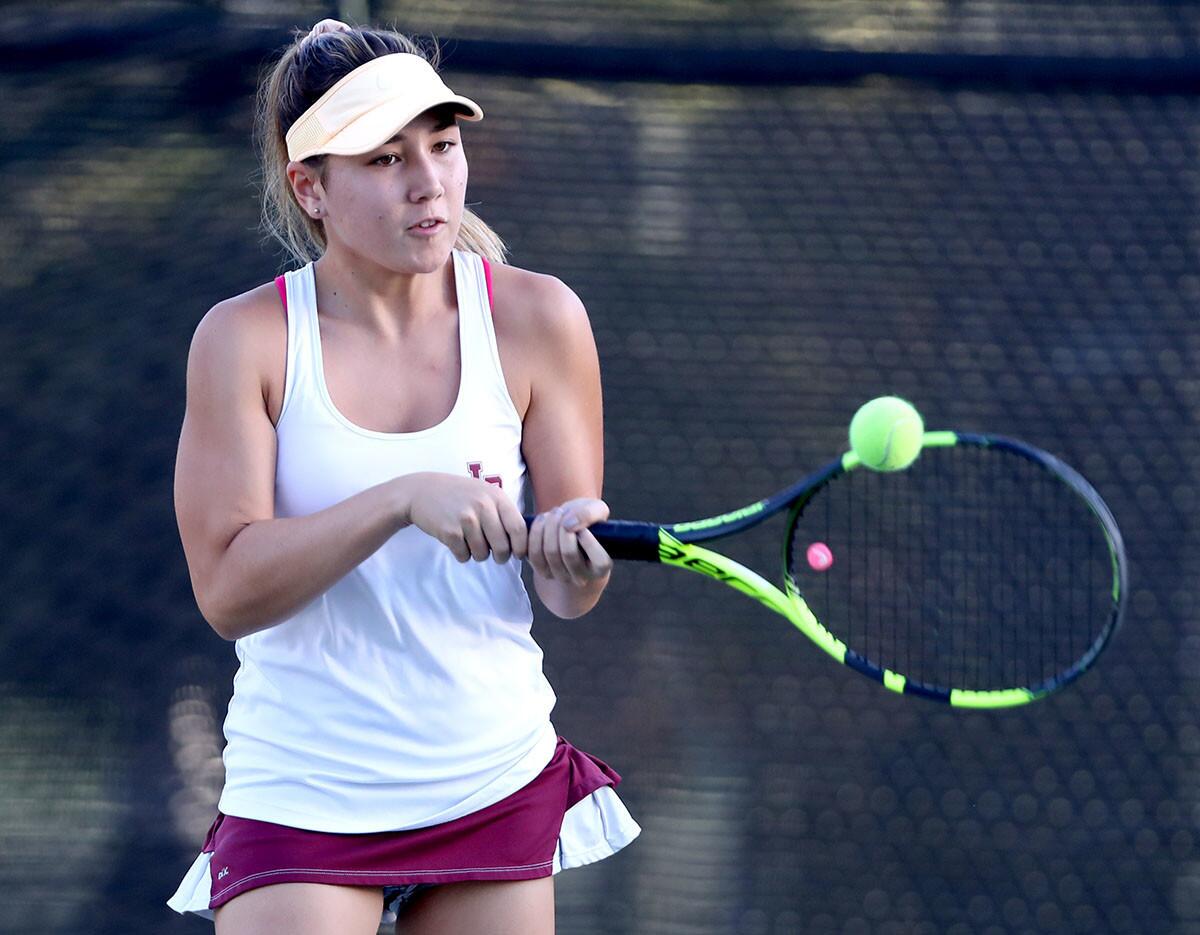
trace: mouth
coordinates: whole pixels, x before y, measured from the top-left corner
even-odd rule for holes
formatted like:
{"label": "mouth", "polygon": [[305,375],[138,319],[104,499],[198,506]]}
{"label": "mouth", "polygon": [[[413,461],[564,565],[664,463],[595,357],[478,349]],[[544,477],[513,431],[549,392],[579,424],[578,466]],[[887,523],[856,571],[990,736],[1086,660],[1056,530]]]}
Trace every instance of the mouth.
{"label": "mouth", "polygon": [[406,228],[410,231],[425,233],[430,233],[438,229],[446,224],[446,219],[441,217],[428,217]]}

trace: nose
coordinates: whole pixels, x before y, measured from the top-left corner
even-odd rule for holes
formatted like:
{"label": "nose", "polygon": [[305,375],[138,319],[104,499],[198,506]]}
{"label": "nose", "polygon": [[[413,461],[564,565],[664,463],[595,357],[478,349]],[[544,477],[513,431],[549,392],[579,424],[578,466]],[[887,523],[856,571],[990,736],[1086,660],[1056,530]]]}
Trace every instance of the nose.
{"label": "nose", "polygon": [[415,156],[410,163],[409,184],[409,200],[415,203],[434,200],[445,193],[435,161],[427,155]]}

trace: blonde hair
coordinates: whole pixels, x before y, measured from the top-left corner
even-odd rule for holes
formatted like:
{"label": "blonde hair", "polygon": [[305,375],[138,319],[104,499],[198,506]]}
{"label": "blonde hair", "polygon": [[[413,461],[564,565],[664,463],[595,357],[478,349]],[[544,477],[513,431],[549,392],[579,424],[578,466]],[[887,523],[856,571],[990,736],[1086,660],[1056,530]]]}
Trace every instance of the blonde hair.
{"label": "blonde hair", "polygon": [[[380,56],[400,52],[419,54],[437,69],[438,55],[436,45],[427,50],[409,36],[387,29],[356,28],[312,34],[296,29],[292,42],[259,81],[255,104],[255,144],[260,166],[261,200],[261,226],[265,233],[264,240],[277,239],[291,259],[302,265],[319,258],[327,246],[323,225],[300,208],[286,174],[288,158],[285,136],[291,125],[337,81],[352,70]],[[455,247],[479,254],[496,263],[504,263],[507,250],[502,240],[481,218],[465,208]],[[320,154],[303,161],[323,176],[326,158]]]}

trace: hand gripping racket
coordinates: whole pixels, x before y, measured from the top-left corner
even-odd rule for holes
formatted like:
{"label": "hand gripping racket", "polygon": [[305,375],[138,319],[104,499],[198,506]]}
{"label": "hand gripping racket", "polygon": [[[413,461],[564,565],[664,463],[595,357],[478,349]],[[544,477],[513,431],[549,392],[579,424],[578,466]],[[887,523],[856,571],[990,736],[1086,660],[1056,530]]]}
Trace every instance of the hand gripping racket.
{"label": "hand gripping racket", "polygon": [[[1119,624],[1126,596],[1126,558],[1120,532],[1104,500],[1078,472],[1052,455],[1020,441],[989,435],[926,431],[920,457],[906,470],[884,473],[865,468],[853,450],[776,494],[738,510],[706,519],[661,525],[649,522],[609,521],[589,527],[613,558],[657,562],[710,576],[757,600],[783,616],[834,659],[896,691],[968,708],[1006,708],[1039,699],[1071,683],[1093,664]],[[728,557],[697,545],[745,530],[788,509],[783,547],[784,591]]]}

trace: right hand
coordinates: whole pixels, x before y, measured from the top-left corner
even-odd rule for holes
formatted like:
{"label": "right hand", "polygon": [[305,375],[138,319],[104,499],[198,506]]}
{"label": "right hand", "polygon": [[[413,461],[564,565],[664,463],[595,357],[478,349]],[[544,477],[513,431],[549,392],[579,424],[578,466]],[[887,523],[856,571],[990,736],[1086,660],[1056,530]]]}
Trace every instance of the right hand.
{"label": "right hand", "polygon": [[479,479],[443,473],[425,472],[396,478],[401,492],[401,515],[405,521],[445,544],[459,562],[484,561],[491,557],[503,564],[512,556],[522,559],[526,558],[528,529],[520,510],[500,487]]}

